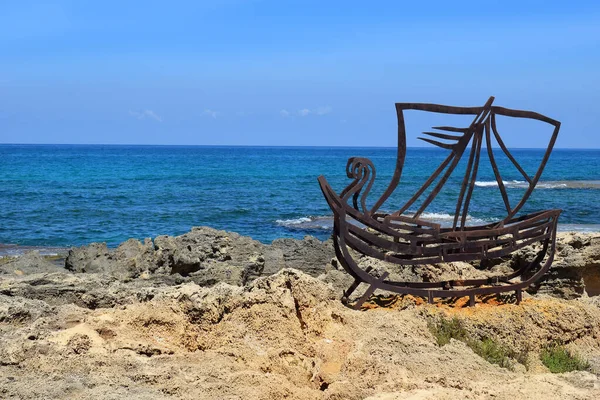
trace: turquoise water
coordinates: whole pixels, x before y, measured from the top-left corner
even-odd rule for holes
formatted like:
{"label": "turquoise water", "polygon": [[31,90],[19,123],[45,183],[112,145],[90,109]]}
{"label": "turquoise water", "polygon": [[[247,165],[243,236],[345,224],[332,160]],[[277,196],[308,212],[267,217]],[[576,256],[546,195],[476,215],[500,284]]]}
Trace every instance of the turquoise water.
{"label": "turquoise water", "polygon": [[[237,232],[267,243],[278,237],[302,237],[308,233],[323,239],[329,237],[331,226],[330,213],[315,179],[323,173],[338,192],[348,183],[345,173],[346,159],[351,156],[367,156],[377,167],[377,176],[370,198],[372,204],[389,182],[395,166],[396,150],[391,148],[313,148],[249,147],[60,145],[0,145],[0,242],[31,246],[63,246],[80,245],[95,241],[105,242],[113,246],[129,238],[154,237],[161,234],[177,235],[188,231],[193,226],[205,225]],[[552,153],[539,185],[522,212],[554,208],[563,208],[560,220],[564,227],[576,226],[580,229],[595,229],[600,222],[600,150],[557,150]],[[413,148],[408,150],[402,181],[396,193],[382,208],[391,211],[408,199],[447,155],[443,149]],[[483,157],[469,214],[471,224],[502,218],[506,213],[491,170]],[[460,165],[443,190],[424,216],[443,223],[450,221],[465,165]],[[524,179],[499,150],[495,150],[513,202],[523,191]],[[532,174],[542,157],[543,150],[516,149],[512,152],[527,172]]]}

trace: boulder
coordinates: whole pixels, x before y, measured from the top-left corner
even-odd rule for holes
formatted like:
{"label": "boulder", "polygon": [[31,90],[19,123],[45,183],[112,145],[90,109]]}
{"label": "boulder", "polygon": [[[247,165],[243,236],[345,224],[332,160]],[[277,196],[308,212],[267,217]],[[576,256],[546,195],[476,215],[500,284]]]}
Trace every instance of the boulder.
{"label": "boulder", "polygon": [[65,268],[70,271],[77,273],[104,273],[122,279],[136,278],[145,272],[157,272],[160,266],[155,256],[152,241],[149,239],[145,239],[144,243],[134,239],[129,239],[121,244],[117,249],[112,250],[108,249],[106,243],[95,243],[70,250],[65,261]]}
{"label": "boulder", "polygon": [[47,257],[42,256],[36,251],[31,251],[19,256],[4,259],[4,263],[0,265],[0,274],[21,275],[37,274],[40,273],[57,272],[64,269],[49,261]]}
{"label": "boulder", "polygon": [[165,236],[159,236],[154,240],[155,256],[159,263],[169,269],[169,273],[177,273],[185,275],[205,269],[209,262],[213,265],[217,263],[244,268],[250,274],[261,275],[264,265],[264,260],[263,256],[265,245],[248,237],[242,236],[236,233],[221,231],[207,227],[194,227],[191,231],[183,235],[175,237]]}
{"label": "boulder", "polygon": [[105,243],[95,243],[70,250],[65,262],[66,269],[76,273],[101,273],[120,279],[147,278],[151,276],[164,276],[172,274],[178,274],[204,286],[209,286],[219,282],[242,285],[263,275],[269,275],[285,268],[294,268],[315,276],[324,272],[334,254],[331,241],[322,242],[313,237],[307,236],[303,240],[289,239],[279,239],[274,241],[272,245],[265,245],[251,238],[231,232],[222,231],[207,227],[194,227],[190,232],[174,237],[165,235],[156,237],[153,242],[148,238],[143,243],[132,238],[122,244],[116,249],[108,249]]}
{"label": "boulder", "polygon": [[[597,296],[600,292],[600,234],[586,234],[570,232],[566,233],[559,233],[557,239],[557,249],[555,258],[549,272],[529,291],[533,293],[546,294],[556,297],[571,299],[587,296]],[[532,251],[532,246],[527,250]]]}
{"label": "boulder", "polygon": [[332,257],[335,257],[332,240],[328,240],[323,242],[312,236],[305,236],[303,240],[284,238],[274,240],[268,249],[266,259],[274,261],[268,264],[265,269],[267,274],[274,273],[283,268],[293,268],[314,276],[320,275],[331,262]]}

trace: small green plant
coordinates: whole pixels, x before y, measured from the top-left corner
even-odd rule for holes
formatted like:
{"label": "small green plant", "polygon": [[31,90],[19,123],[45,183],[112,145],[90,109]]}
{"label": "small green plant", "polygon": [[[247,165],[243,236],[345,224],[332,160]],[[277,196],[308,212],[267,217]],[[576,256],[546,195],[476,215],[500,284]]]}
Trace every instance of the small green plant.
{"label": "small green plant", "polygon": [[540,357],[543,364],[553,373],[561,373],[589,369],[590,366],[588,362],[579,356],[570,352],[562,345],[556,344],[542,350]]}
{"label": "small green plant", "polygon": [[474,352],[487,361],[493,364],[496,364],[504,368],[512,369],[512,360],[521,358],[514,352],[501,345],[497,342],[489,338],[485,338],[482,340],[471,339],[466,343]]}
{"label": "small green plant", "polygon": [[461,321],[457,318],[452,319],[441,319],[436,322],[430,322],[428,325],[431,332],[435,338],[438,346],[443,346],[449,343],[451,339],[459,340],[465,342],[469,336]]}
{"label": "small green plant", "polygon": [[443,346],[449,343],[451,339],[459,340],[465,343],[478,355],[490,363],[497,364],[504,368],[512,369],[513,365],[513,360],[525,365],[526,354],[520,354],[512,350],[489,338],[478,339],[471,337],[461,321],[457,317],[450,319],[440,319],[429,323],[429,328],[436,340],[437,346]]}

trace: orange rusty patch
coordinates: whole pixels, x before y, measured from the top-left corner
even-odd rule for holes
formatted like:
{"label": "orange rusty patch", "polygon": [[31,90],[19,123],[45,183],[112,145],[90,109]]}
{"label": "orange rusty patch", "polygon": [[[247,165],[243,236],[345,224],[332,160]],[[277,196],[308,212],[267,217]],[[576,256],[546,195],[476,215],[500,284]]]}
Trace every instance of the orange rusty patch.
{"label": "orange rusty patch", "polygon": [[[490,295],[475,296],[475,307],[469,307],[469,296],[460,297],[438,298],[434,299],[434,306],[452,311],[472,311],[479,308],[496,307],[513,304],[516,304],[516,299],[514,295],[500,294],[494,294]],[[427,300],[421,297],[417,297],[410,295],[380,295],[372,297],[362,305],[361,310],[384,309],[394,310],[407,308],[410,304],[417,306],[427,304]],[[529,300],[523,300],[524,303]]]}

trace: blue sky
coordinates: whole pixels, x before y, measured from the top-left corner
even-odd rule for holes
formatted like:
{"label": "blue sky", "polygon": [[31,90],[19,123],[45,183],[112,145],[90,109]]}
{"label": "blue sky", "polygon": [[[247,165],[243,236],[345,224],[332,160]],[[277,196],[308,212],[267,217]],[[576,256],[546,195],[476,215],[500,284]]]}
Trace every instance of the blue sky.
{"label": "blue sky", "polygon": [[[600,148],[600,1],[433,1],[411,2],[389,1],[167,1],[0,1],[0,143],[82,143],[242,145],[309,145],[396,146],[395,101],[416,101],[463,105],[482,105],[490,94],[496,96],[496,104],[541,112],[563,122],[557,147]],[[505,138],[511,147],[544,147],[548,137],[545,125],[526,125]],[[419,145],[411,138],[408,145]]]}

